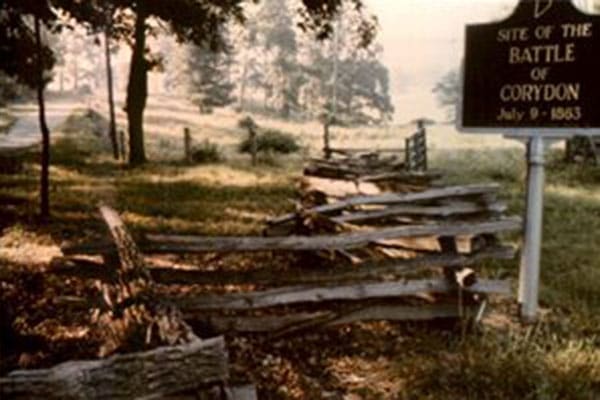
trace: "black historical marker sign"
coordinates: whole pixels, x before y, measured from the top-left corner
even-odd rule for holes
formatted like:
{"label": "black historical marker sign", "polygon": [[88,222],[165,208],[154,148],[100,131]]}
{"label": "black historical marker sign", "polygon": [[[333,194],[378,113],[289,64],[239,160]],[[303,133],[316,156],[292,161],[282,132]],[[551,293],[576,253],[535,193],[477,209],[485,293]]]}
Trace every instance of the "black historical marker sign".
{"label": "black historical marker sign", "polygon": [[490,128],[515,129],[550,128],[600,128],[600,16],[584,14],[573,5],[570,0],[521,0],[513,15],[504,21],[490,24],[473,25],[467,26],[462,113],[462,124],[464,128]]}

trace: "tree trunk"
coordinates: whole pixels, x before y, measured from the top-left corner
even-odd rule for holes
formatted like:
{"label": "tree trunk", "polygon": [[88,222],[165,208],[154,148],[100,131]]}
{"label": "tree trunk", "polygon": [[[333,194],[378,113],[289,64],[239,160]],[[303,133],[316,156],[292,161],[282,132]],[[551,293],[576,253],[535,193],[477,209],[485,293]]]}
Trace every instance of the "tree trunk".
{"label": "tree trunk", "polygon": [[105,45],[105,55],[107,78],[108,101],[109,111],[109,135],[113,150],[113,155],[116,161],[119,159],[119,150],[118,146],[115,116],[114,94],[113,91],[113,82],[110,47],[110,40],[112,24],[112,13],[109,11],[108,16],[109,21],[104,33]]}
{"label": "tree trunk", "polygon": [[144,2],[138,2],[136,9],[136,18],[134,40],[130,70],[130,74],[127,92],[127,99],[126,104],[129,128],[129,163],[133,166],[143,164],[146,160],[144,144],[143,119],[143,115],[146,104],[148,88],[147,78],[148,66],[145,57],[146,27],[147,12],[145,9]]}
{"label": "tree trunk", "polygon": [[248,59],[247,50],[244,54],[243,69],[241,80],[240,92],[239,103],[239,112],[244,112],[245,108],[246,88],[247,83],[248,65]]}
{"label": "tree trunk", "polygon": [[50,216],[49,195],[49,175],[50,153],[50,133],[46,121],[45,112],[44,89],[45,84],[44,81],[43,52],[42,45],[40,20],[36,16],[35,21],[35,27],[37,54],[38,74],[37,94],[39,113],[39,122],[42,135],[41,169],[40,190],[40,216],[42,221],[48,220]]}
{"label": "tree trunk", "polygon": [[79,74],[77,58],[75,57],[74,61],[73,62],[73,78],[74,76],[73,91],[76,92],[77,92],[79,88]]}

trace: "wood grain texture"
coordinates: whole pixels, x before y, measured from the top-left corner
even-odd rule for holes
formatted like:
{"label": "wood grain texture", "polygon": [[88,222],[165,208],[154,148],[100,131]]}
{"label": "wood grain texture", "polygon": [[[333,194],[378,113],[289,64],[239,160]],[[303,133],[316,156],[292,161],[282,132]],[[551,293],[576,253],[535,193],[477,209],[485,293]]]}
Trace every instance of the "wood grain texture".
{"label": "wood grain texture", "polygon": [[113,356],[104,360],[86,361],[72,361],[61,364],[49,369],[27,371],[23,370],[15,371],[0,380],[0,394],[2,399],[80,400],[160,399],[172,394],[223,381],[228,378],[227,354],[224,339],[221,337],[208,340],[197,340],[183,345],[159,348],[150,351]]}

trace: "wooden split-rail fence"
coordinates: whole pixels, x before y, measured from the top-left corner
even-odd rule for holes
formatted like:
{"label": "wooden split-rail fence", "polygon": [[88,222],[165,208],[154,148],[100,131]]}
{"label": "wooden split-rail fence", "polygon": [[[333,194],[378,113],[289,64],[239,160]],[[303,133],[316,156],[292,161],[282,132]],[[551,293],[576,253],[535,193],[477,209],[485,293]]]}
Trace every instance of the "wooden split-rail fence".
{"label": "wooden split-rail fence", "polygon": [[574,136],[576,137],[566,140],[565,161],[570,163],[579,162],[590,162],[596,165],[600,165],[600,137]]}
{"label": "wooden split-rail fence", "polygon": [[[425,172],[410,173],[383,168],[358,175],[334,174],[335,179],[307,175],[301,181],[301,202],[296,211],[269,219],[261,236],[226,237],[148,234],[134,242],[116,212],[105,207],[100,210],[110,229],[112,240],[63,246],[63,257],[54,259],[48,273],[60,276],[101,282],[103,290],[94,298],[56,298],[57,305],[95,308],[100,315],[144,315],[143,321],[149,321],[166,330],[157,337],[173,339],[156,349],[96,361],[62,364],[49,370],[17,371],[0,380],[0,393],[17,398],[128,398],[134,389],[146,394],[149,388],[158,388],[147,395],[171,395],[181,389],[209,396],[210,391],[229,392],[230,398],[253,399],[256,393],[251,386],[237,391],[228,387],[227,357],[223,339],[200,340],[187,326],[199,327],[212,335],[261,334],[271,338],[362,321],[420,321],[424,320],[482,318],[490,295],[510,295],[512,285],[507,281],[480,277],[478,268],[493,260],[513,260],[516,250],[512,246],[503,244],[499,235],[522,230],[521,218],[506,215],[507,205],[498,198],[500,187],[495,184],[456,186],[433,186],[432,181],[440,176]],[[152,255],[238,254],[237,253],[293,254],[290,265],[255,265],[249,269],[208,270],[201,265],[184,269],[152,265]],[[119,371],[133,367],[140,376],[135,387],[123,388]],[[109,330],[107,347],[113,349],[123,342],[122,321]],[[64,389],[55,396],[49,395],[57,385]],[[74,369],[90,373],[71,374]],[[180,377],[191,368],[193,373]]]}
{"label": "wooden split-rail fence", "polygon": [[428,167],[427,136],[424,120],[417,120],[417,132],[404,139],[404,148],[388,148],[375,150],[371,148],[340,148],[331,146],[329,136],[329,125],[325,125],[325,135],[324,157],[320,159],[312,159],[307,169],[314,171],[313,175],[323,173],[327,174],[336,173],[360,175],[367,173],[373,174],[374,171],[380,170],[403,172],[408,175],[427,171]]}
{"label": "wooden split-rail fence", "polygon": [[[505,205],[496,198],[499,187],[493,184],[436,188],[421,192],[355,196],[271,219],[263,236],[246,237],[215,237],[151,234],[139,242],[141,253],[181,255],[213,253],[264,252],[288,252],[315,255],[307,266],[301,264],[278,273],[261,266],[245,271],[208,271],[199,266],[195,269],[149,268],[148,273],[158,283],[168,285],[185,285],[259,287],[259,290],[223,294],[206,292],[180,296],[160,295],[165,301],[178,307],[187,321],[201,322],[217,333],[260,332],[278,335],[312,327],[328,326],[362,320],[383,319],[398,320],[458,316],[461,312],[455,296],[459,291],[484,297],[491,293],[509,294],[511,284],[503,281],[480,279],[473,268],[490,259],[512,259],[516,253],[514,249],[499,242],[496,234],[520,230],[520,218],[504,216]],[[81,258],[81,256],[102,255],[107,261],[115,251],[114,244],[106,242],[63,247],[66,257],[55,260],[51,269],[54,274],[111,282],[117,279],[113,266]]]}

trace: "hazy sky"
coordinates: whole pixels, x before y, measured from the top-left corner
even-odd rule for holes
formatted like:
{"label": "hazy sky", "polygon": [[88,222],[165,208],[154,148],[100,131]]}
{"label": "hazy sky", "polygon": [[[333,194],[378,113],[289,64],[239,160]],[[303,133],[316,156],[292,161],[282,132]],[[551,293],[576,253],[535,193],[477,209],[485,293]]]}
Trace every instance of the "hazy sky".
{"label": "hazy sky", "polygon": [[[443,119],[445,113],[438,108],[433,88],[440,77],[450,70],[459,67],[463,52],[463,36],[465,24],[502,19],[510,14],[517,4],[519,0],[367,0],[370,11],[378,17],[380,24],[380,40],[384,47],[384,61],[390,70],[391,76],[392,93],[396,109],[395,119],[399,122],[406,122],[421,116]],[[583,5],[589,0],[577,0],[574,2]]]}
{"label": "hazy sky", "polygon": [[412,119],[423,116],[439,119],[443,118],[444,112],[438,108],[436,98],[432,90],[439,78],[452,69],[457,68],[462,57],[463,47],[463,34],[466,23],[489,21],[507,16],[519,0],[367,0],[370,10],[378,17],[380,24],[380,40],[384,47],[384,61],[390,70],[391,76],[392,93],[396,109],[395,119],[399,122],[407,122]]}

